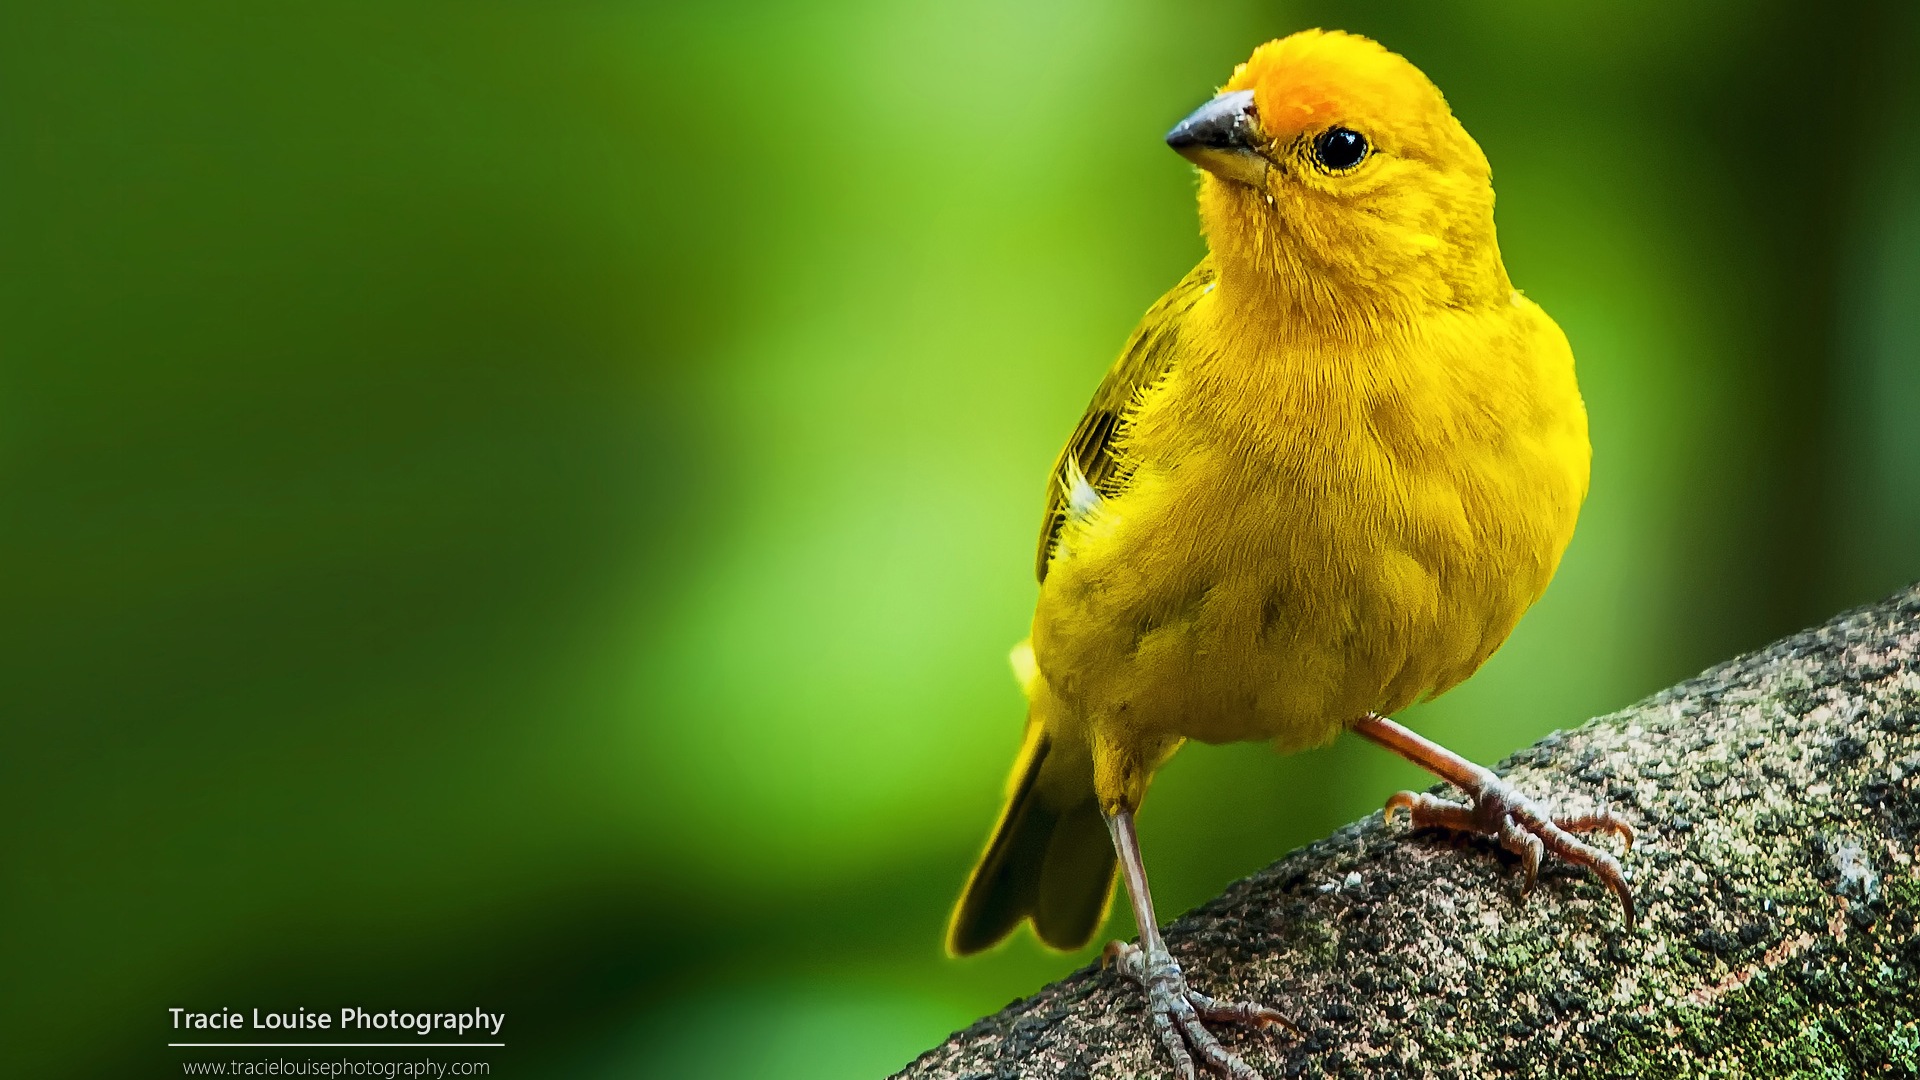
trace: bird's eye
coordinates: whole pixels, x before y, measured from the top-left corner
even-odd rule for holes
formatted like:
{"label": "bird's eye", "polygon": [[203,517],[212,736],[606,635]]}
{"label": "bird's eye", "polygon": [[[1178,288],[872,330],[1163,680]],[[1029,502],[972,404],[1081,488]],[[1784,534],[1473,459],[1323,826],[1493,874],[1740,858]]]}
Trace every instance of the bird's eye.
{"label": "bird's eye", "polygon": [[1370,150],[1369,143],[1363,134],[1343,127],[1334,127],[1323,132],[1315,138],[1312,149],[1315,161],[1323,168],[1336,173],[1354,168],[1366,158]]}

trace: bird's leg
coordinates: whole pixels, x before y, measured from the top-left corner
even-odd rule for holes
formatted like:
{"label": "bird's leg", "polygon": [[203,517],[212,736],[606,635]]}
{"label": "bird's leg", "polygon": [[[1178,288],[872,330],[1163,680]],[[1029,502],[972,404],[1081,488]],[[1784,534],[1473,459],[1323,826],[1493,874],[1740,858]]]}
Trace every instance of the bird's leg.
{"label": "bird's leg", "polygon": [[1433,827],[1490,835],[1523,859],[1526,877],[1523,895],[1533,887],[1543,855],[1549,853],[1591,870],[1622,902],[1627,929],[1632,930],[1636,918],[1631,889],[1614,857],[1575,838],[1575,833],[1610,832],[1621,836],[1630,851],[1635,835],[1632,826],[1605,809],[1586,814],[1553,816],[1494,774],[1386,718],[1371,713],[1352,726],[1354,731],[1453,784],[1469,796],[1472,805],[1455,804],[1424,793],[1400,791],[1387,800],[1385,813],[1389,821],[1397,808],[1406,810],[1414,828]]}
{"label": "bird's leg", "polygon": [[1107,819],[1140,936],[1139,946],[1115,940],[1106,948],[1106,959],[1147,993],[1149,1016],[1161,1043],[1169,1052],[1181,1080],[1196,1080],[1195,1055],[1209,1069],[1233,1080],[1261,1080],[1254,1070],[1226,1048],[1204,1026],[1207,1021],[1260,1025],[1276,1024],[1297,1032],[1297,1028],[1274,1009],[1253,1002],[1221,1002],[1189,988],[1179,967],[1166,948],[1158,928],[1131,811],[1120,811]]}

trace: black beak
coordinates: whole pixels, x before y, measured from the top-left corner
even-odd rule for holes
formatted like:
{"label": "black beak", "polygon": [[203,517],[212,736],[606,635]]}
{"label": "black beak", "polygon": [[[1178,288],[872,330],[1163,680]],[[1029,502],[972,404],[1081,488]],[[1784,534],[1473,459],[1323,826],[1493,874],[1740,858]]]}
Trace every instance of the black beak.
{"label": "black beak", "polygon": [[1167,144],[1189,160],[1219,177],[1263,188],[1270,161],[1256,150],[1259,134],[1254,111],[1254,93],[1244,90],[1219,96],[1202,106],[1174,127],[1166,137]]}

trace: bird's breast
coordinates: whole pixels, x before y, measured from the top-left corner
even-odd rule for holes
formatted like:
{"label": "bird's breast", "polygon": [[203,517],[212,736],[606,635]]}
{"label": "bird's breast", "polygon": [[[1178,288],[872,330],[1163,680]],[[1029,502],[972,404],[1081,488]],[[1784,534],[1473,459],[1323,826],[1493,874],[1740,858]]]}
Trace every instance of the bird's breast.
{"label": "bird's breast", "polygon": [[1210,741],[1272,740],[1287,749],[1325,742],[1361,713],[1391,711],[1462,681],[1497,647],[1545,585],[1568,537],[1585,483],[1585,462],[1519,424],[1480,435],[1425,415],[1391,392],[1327,402],[1269,401],[1261,418],[1246,418],[1250,392],[1222,401],[1176,379],[1157,389],[1127,448],[1135,469],[1130,487],[1105,501],[1067,542],[1073,554],[1050,571],[1033,627],[1036,656],[1051,685],[1091,722]]}

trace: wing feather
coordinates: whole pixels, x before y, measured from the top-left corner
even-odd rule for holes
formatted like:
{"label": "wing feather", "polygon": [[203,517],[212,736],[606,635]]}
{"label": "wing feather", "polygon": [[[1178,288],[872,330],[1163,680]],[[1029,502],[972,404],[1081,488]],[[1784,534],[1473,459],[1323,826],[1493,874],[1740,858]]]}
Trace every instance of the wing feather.
{"label": "wing feather", "polygon": [[1179,338],[1184,316],[1212,286],[1215,275],[1211,263],[1203,260],[1147,312],[1129,339],[1118,360],[1103,379],[1073,435],[1056,460],[1048,482],[1046,505],[1036,559],[1036,577],[1044,581],[1074,501],[1074,492],[1082,482],[1103,499],[1120,492],[1127,482],[1127,470],[1116,449],[1126,430],[1129,414],[1143,390],[1163,378],[1174,366],[1180,353]]}

